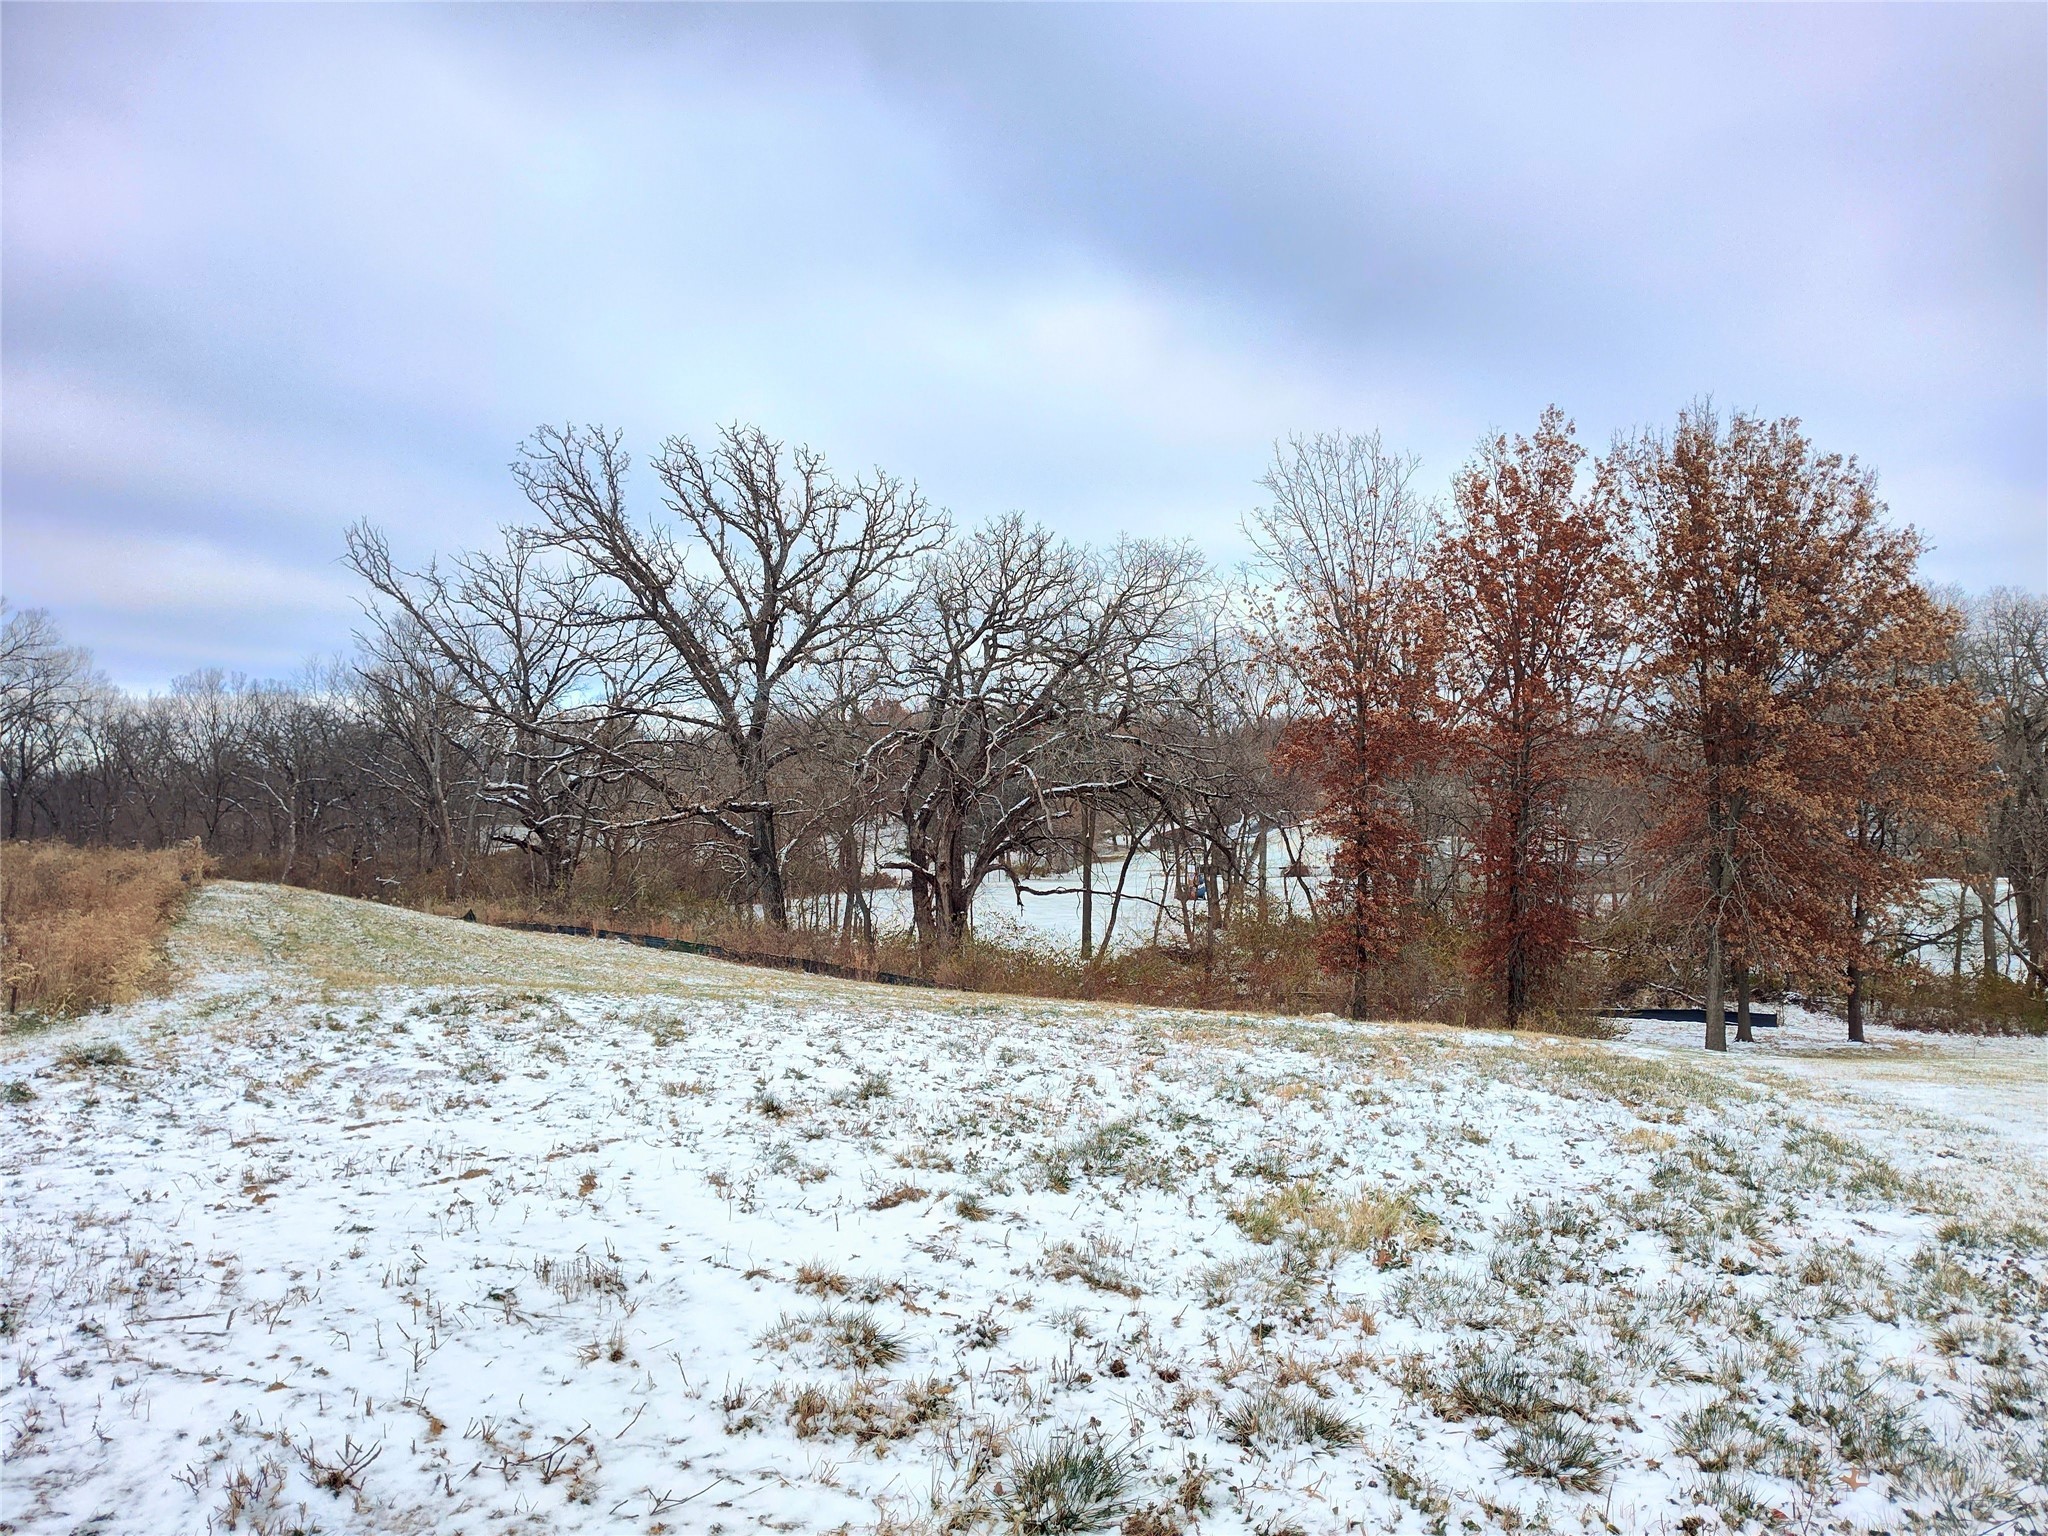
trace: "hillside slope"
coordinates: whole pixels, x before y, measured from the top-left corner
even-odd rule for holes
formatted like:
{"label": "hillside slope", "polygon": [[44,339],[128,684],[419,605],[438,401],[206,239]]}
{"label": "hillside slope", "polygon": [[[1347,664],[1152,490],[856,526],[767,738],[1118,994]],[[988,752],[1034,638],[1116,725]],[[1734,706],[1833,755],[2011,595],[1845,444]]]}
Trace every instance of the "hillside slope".
{"label": "hillside slope", "polygon": [[1777,1046],[1775,1060],[1388,1025],[1309,1024],[871,988],[578,940],[511,934],[287,889],[209,887],[173,939],[186,980],[173,996],[4,1045],[5,1319],[6,1528],[21,1531],[1087,1530],[1972,1530],[2048,1503],[2048,1287],[2039,1046],[1893,1044],[1859,1057]]}

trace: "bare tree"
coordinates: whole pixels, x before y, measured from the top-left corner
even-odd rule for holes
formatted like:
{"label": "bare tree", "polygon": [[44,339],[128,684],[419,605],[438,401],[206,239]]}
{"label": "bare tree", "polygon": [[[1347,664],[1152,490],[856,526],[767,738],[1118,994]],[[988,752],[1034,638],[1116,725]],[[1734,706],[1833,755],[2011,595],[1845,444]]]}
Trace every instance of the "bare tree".
{"label": "bare tree", "polygon": [[88,653],[65,643],[45,609],[16,610],[0,629],[0,789],[5,795],[5,836],[14,840],[32,832],[32,805],[41,786],[73,749],[88,703],[105,686],[93,672]]}
{"label": "bare tree", "polygon": [[279,860],[277,879],[289,883],[300,871],[301,853],[315,852],[344,801],[351,756],[345,741],[357,725],[345,694],[349,679],[339,666],[307,666],[296,682],[260,684],[250,690],[250,711],[245,747],[250,801],[261,807],[268,826],[267,844]]}
{"label": "bare tree", "polygon": [[1014,514],[952,544],[927,563],[904,641],[898,685],[906,715],[875,748],[890,757],[903,845],[892,865],[909,873],[914,921],[921,940],[946,950],[964,936],[977,890],[1015,857],[1053,844],[1059,815],[1081,798],[1145,783],[1144,773],[1123,767],[1099,777],[1099,756],[1077,750],[1089,739],[1124,741],[1147,711],[1167,704],[1190,646],[1189,618],[1203,570],[1186,547],[1132,541],[1101,557],[1064,543]]}
{"label": "bare tree", "polygon": [[216,667],[199,669],[174,679],[171,690],[171,727],[177,762],[185,780],[182,799],[198,821],[198,834],[212,847],[222,842],[230,816],[246,823],[252,811],[247,800],[250,735],[255,707],[251,681],[240,673],[229,674]]}
{"label": "bare tree", "polygon": [[474,818],[482,798],[474,792],[481,775],[481,740],[474,715],[461,704],[461,677],[420,624],[400,612],[359,638],[363,650],[357,667],[361,704],[373,728],[366,737],[362,772],[417,817],[427,858],[445,869],[450,895],[460,898],[475,840]]}
{"label": "bare tree", "polygon": [[788,451],[758,428],[735,423],[721,429],[707,452],[686,437],[670,437],[654,462],[668,518],[643,526],[630,519],[623,496],[628,463],[618,435],[599,428],[543,428],[525,445],[514,469],[550,540],[610,588],[613,614],[674,661],[663,692],[640,707],[649,728],[674,736],[703,735],[721,748],[729,777],[716,794],[675,774],[646,772],[645,784],[664,799],[663,819],[701,819],[744,850],[764,917],[776,927],[788,925],[777,771],[798,749],[793,722],[832,710],[835,663],[850,653],[877,649],[908,603],[907,572],[942,537],[943,523],[913,485],[879,471],[867,479],[842,480],[807,446]]}
{"label": "bare tree", "polygon": [[2014,911],[2006,942],[2024,968],[2029,988],[2038,995],[2048,990],[2048,598],[2002,588],[1972,604],[1961,656],[1963,675],[1992,707],[1998,789],[1989,831],[1990,872],[1979,891],[1987,968],[1996,969],[1997,930],[2004,904],[1995,885],[2002,878]]}
{"label": "bare tree", "polygon": [[539,883],[552,895],[564,891],[590,834],[599,790],[620,774],[615,765],[619,720],[631,718],[638,672],[605,669],[611,651],[600,638],[592,572],[552,572],[542,563],[543,546],[527,533],[507,532],[502,554],[469,553],[413,573],[395,567],[383,535],[363,523],[348,529],[348,562],[389,605],[372,611],[373,648],[389,656],[429,642],[446,677],[417,673],[490,728],[479,746],[483,800],[513,823],[488,830],[492,840],[524,847],[535,861]]}

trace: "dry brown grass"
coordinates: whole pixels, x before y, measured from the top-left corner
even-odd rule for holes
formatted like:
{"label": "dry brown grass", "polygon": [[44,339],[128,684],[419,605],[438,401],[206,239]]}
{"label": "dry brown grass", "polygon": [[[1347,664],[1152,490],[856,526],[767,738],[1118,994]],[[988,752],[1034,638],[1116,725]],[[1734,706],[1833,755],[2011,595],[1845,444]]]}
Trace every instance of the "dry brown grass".
{"label": "dry brown grass", "polygon": [[647,912],[596,913],[577,907],[544,912],[514,901],[477,900],[461,904],[425,902],[422,909],[451,917],[472,910],[483,923],[531,922],[575,924],[720,945],[736,954],[823,961],[871,974],[877,971],[926,977],[944,987],[970,992],[1212,1010],[1269,1012],[1296,1016],[1336,1010],[1344,1001],[1344,985],[1319,970],[1312,927],[1305,923],[1244,924],[1219,932],[1213,952],[1149,946],[1098,958],[1092,965],[1055,946],[971,939],[945,955],[923,952],[908,935],[887,935],[872,949],[843,940],[840,935]]}
{"label": "dry brown grass", "polygon": [[77,848],[60,842],[10,843],[0,849],[0,975],[9,1014],[28,1009],[48,1017],[74,1014],[135,998],[165,979],[164,935],[183,904],[204,877],[205,859],[196,842],[156,852]]}

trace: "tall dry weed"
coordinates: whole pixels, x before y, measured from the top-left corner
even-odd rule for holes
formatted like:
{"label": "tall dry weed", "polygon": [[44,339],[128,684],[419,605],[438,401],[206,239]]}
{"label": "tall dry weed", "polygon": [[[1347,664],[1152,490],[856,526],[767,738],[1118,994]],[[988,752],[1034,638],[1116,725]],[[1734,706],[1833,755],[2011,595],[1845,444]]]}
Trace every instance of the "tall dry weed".
{"label": "tall dry weed", "polygon": [[52,841],[0,845],[0,986],[9,1014],[28,1009],[46,1015],[68,1015],[135,998],[163,978],[163,937],[175,916],[203,878],[206,860],[196,841],[156,852],[82,848]]}

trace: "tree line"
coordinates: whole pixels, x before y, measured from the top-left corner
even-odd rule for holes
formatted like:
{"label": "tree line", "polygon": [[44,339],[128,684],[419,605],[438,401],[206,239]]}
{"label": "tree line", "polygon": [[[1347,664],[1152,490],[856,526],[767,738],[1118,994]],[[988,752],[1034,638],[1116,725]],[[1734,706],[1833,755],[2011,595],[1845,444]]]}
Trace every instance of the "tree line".
{"label": "tree line", "polygon": [[971,943],[974,908],[994,890],[1075,896],[1081,962],[1137,944],[1211,977],[1251,952],[1313,952],[1343,1008],[1523,1024],[1660,993],[1705,1006],[1709,1046],[1723,1046],[1723,1002],[1791,990],[1840,1001],[1857,1038],[1876,989],[1946,968],[1984,1005],[2034,1007],[2048,990],[2048,601],[2009,590],[1966,601],[1921,582],[1919,535],[1891,524],[1869,468],[1811,445],[1798,423],[1696,406],[1593,457],[1560,411],[1478,444],[1440,506],[1417,490],[1418,462],[1371,435],[1317,434],[1279,444],[1245,528],[1257,558],[1221,573],[1184,542],[1065,540],[1018,513],[962,528],[896,474],[842,475],[816,453],[741,424],[663,442],[642,470],[656,505],[628,510],[636,469],[616,431],[544,427],[522,445],[511,472],[529,511],[492,545],[408,568],[370,522],[348,529],[344,557],[366,590],[355,655],[280,684],[199,672],[152,696],[111,689],[40,611],[10,614],[0,646],[0,782],[7,835],[154,847],[193,837],[247,873],[417,901],[513,900],[541,910],[679,911],[874,950],[881,892],[898,893],[919,953],[935,963]]}

